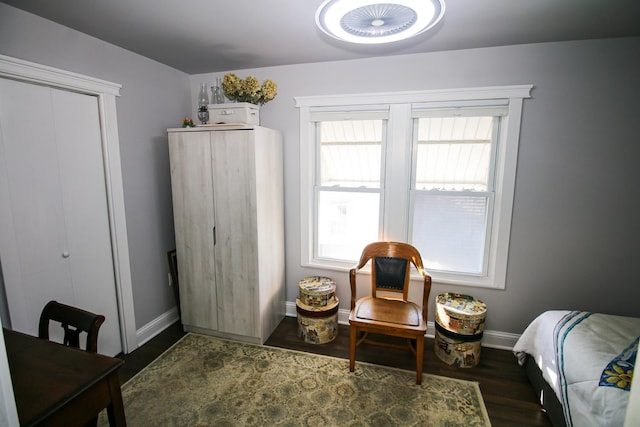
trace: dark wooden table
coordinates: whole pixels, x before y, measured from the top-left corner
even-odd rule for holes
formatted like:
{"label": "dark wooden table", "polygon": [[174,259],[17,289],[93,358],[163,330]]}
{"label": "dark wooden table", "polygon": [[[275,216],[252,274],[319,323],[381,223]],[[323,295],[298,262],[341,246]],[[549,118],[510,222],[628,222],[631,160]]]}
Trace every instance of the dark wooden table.
{"label": "dark wooden table", "polygon": [[122,360],[75,349],[17,332],[3,329],[8,361],[20,426],[81,426],[95,418],[106,407],[111,426],[126,426],[118,370],[124,364]]}

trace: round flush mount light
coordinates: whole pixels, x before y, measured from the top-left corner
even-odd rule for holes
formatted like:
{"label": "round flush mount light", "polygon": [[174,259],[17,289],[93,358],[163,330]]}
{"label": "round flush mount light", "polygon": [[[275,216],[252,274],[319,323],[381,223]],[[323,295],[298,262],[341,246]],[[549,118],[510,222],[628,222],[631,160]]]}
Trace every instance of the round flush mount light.
{"label": "round flush mount light", "polygon": [[316,23],[321,30],[332,37],[344,41],[363,44],[377,44],[393,42],[413,37],[426,31],[438,23],[443,16],[445,8],[444,0],[325,0],[316,12]]}

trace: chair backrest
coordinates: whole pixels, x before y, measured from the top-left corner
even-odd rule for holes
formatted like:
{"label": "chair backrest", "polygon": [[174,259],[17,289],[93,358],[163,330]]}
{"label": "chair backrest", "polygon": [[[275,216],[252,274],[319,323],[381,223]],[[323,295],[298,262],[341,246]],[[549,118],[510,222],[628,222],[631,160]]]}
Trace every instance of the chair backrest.
{"label": "chair backrest", "polygon": [[409,289],[409,285],[411,264],[413,264],[420,275],[424,277],[424,268],[420,254],[416,248],[407,243],[395,242],[374,242],[366,246],[363,251],[357,266],[353,268],[358,270],[365,266],[370,260],[372,261],[371,274],[371,294],[376,297],[378,291],[394,292],[402,295],[402,300],[406,302]]}
{"label": "chair backrest", "polygon": [[39,338],[45,339],[49,339],[49,321],[59,322],[64,331],[63,343],[68,346],[80,348],[80,334],[83,332],[87,334],[85,350],[91,353],[97,353],[97,342],[99,329],[105,320],[105,316],[96,314],[74,307],[53,301],[49,301],[44,308],[41,314],[39,324]]}
{"label": "chair backrest", "polygon": [[[363,251],[359,263],[350,270],[350,279],[352,283],[352,290],[355,290],[355,273],[372,260],[371,276],[372,294],[376,298],[379,291],[389,292],[397,294],[403,301],[407,300],[410,278],[410,271],[412,263],[423,279],[425,288],[424,290],[427,297],[431,286],[431,277],[425,272],[421,256],[418,250],[410,244],[399,242],[375,242],[366,246]],[[352,294],[352,303],[355,304],[355,296]]]}

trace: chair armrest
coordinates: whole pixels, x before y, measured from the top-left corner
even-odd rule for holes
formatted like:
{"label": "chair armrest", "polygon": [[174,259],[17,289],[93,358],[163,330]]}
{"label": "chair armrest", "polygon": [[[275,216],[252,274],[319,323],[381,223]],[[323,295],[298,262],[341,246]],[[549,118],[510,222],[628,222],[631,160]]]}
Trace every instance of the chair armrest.
{"label": "chair armrest", "polygon": [[350,301],[350,308],[352,311],[355,307],[356,297],[356,274],[358,269],[357,265],[349,270],[349,277],[351,294]]}
{"label": "chair armrest", "polygon": [[432,280],[431,276],[427,274],[423,269],[420,273],[423,277],[423,297],[422,308],[423,318],[427,321],[428,307],[428,301],[432,284]]}

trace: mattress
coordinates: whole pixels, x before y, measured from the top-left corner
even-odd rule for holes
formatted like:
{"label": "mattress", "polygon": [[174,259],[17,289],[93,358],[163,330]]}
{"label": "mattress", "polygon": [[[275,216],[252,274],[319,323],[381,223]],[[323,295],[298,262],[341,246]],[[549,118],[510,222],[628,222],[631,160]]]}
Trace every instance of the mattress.
{"label": "mattress", "polygon": [[640,319],[636,318],[577,311],[549,311],[540,315],[528,326],[512,350],[518,358],[519,363],[524,364],[528,354],[534,360],[546,381],[562,405],[566,426],[612,426],[623,425],[640,334]]}

